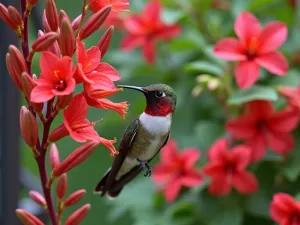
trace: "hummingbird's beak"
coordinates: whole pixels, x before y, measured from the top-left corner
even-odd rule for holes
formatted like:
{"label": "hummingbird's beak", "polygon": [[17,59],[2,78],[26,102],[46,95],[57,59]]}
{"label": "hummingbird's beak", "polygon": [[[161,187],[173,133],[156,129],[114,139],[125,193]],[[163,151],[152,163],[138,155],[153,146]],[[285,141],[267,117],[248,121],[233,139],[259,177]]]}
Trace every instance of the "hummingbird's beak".
{"label": "hummingbird's beak", "polygon": [[141,87],[134,86],[122,85],[117,85],[118,88],[124,88],[136,90],[144,93],[146,93],[148,92]]}

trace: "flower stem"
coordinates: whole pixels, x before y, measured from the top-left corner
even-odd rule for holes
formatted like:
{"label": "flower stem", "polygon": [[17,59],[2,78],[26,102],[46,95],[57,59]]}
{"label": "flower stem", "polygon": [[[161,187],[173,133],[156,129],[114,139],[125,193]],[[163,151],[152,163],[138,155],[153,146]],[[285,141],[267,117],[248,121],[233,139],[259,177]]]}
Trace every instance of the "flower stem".
{"label": "flower stem", "polygon": [[79,35],[80,30],[84,20],[86,12],[88,8],[86,6],[86,1],[88,0],[84,0],[82,6],[82,14],[80,22],[77,30],[76,37],[80,36]]}

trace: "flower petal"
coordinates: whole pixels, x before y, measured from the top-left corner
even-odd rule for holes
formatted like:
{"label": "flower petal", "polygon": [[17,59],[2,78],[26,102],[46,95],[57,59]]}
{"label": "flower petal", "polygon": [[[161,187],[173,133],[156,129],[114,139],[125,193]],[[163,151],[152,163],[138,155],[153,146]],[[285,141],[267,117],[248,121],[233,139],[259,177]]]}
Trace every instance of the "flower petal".
{"label": "flower petal", "polygon": [[226,38],[219,41],[214,48],[214,53],[216,56],[226,60],[230,60],[237,61],[246,60],[247,58],[243,51],[242,47],[240,43],[237,39],[233,38]]}
{"label": "flower petal", "polygon": [[270,206],[270,210],[271,218],[278,223],[281,223],[288,218],[293,213],[295,208],[296,208],[296,203],[292,196],[288,194],[284,193],[278,193],[274,195],[274,196]]}
{"label": "flower petal", "polygon": [[208,158],[210,161],[217,162],[225,162],[223,161],[227,159],[227,149],[228,143],[227,139],[223,138],[219,138],[219,139],[215,141],[208,151]]}
{"label": "flower petal", "polygon": [[181,27],[179,25],[175,24],[173,25],[166,25],[161,28],[156,34],[158,38],[160,38],[164,40],[168,40],[173,38],[174,37],[178,36],[181,32]]}
{"label": "flower petal", "polygon": [[258,42],[260,45],[258,52],[261,54],[272,52],[274,51],[284,43],[287,38],[288,31],[287,28],[286,24],[285,24],[281,22],[270,22],[265,26],[258,39]]}
{"label": "flower petal", "polygon": [[148,63],[153,64],[155,62],[156,54],[155,44],[153,40],[150,40],[148,41],[144,44],[142,49],[144,58],[145,58]]}
{"label": "flower petal", "polygon": [[165,164],[169,165],[173,165],[173,163],[177,161],[179,157],[177,152],[178,150],[177,145],[175,141],[176,140],[170,139],[166,145],[161,149],[160,157],[162,162]]}
{"label": "flower petal", "polygon": [[[71,102],[66,110],[65,109],[63,114],[64,120],[64,122],[68,130],[70,129],[71,129],[70,126],[82,123],[87,115],[88,111],[88,105],[83,95],[79,94],[75,96],[74,96]],[[66,124],[66,120],[68,123],[69,129],[68,128]]]}
{"label": "flower petal", "polygon": [[199,185],[203,182],[203,178],[200,172],[201,171],[194,170],[190,170],[189,172],[184,175],[181,179],[181,181],[182,185],[183,185],[187,187],[193,187]]}
{"label": "flower petal", "polygon": [[36,85],[31,92],[30,100],[35,103],[42,103],[47,101],[54,97],[55,95],[52,93],[51,86],[40,85]]}
{"label": "flower petal", "polygon": [[173,202],[175,200],[179,193],[182,185],[181,184],[181,179],[177,179],[173,181],[170,184],[165,187],[165,189],[164,193],[167,201],[169,202]]}
{"label": "flower petal", "polygon": [[235,22],[234,27],[235,32],[244,45],[245,46],[247,46],[248,45],[251,38],[256,37],[260,34],[261,30],[261,27],[259,22],[256,17],[252,14],[248,12],[241,12]]}
{"label": "flower petal", "polygon": [[144,44],[145,42],[145,37],[143,36],[138,36],[129,35],[125,36],[122,40],[121,45],[121,49],[124,51],[128,51],[133,49]]}
{"label": "flower petal", "polygon": [[87,50],[87,57],[86,61],[83,65],[83,71],[86,73],[92,72],[97,67],[100,62],[101,57],[101,53],[98,47],[94,46]]}
{"label": "flower petal", "polygon": [[235,70],[235,75],[236,81],[238,85],[241,89],[245,89],[250,87],[258,80],[259,74],[259,68],[258,64],[253,61],[241,61],[237,66]]}
{"label": "flower petal", "polygon": [[105,74],[109,79],[113,81],[117,81],[121,79],[121,78],[117,70],[114,69],[110,64],[106,63],[100,63],[95,70],[98,72]]}
{"label": "flower petal", "polygon": [[268,121],[268,125],[271,129],[276,131],[279,132],[289,132],[293,130],[297,127],[299,120],[299,111],[297,108],[293,107],[292,108],[278,112],[272,115],[270,119]]}
{"label": "flower petal", "polygon": [[153,168],[152,179],[156,182],[168,182],[168,180],[174,176],[174,170],[173,170],[169,167],[164,164],[158,164]]}
{"label": "flower petal", "polygon": [[211,163],[206,165],[203,169],[204,173],[208,176],[213,177],[226,176],[226,172],[225,167],[226,165],[224,163],[216,162],[218,163],[213,162]]}
{"label": "flower petal", "polygon": [[251,151],[250,147],[243,145],[237,145],[239,146],[235,146],[231,151],[231,155],[232,159],[235,163],[236,167],[236,169],[240,171],[245,169],[249,164],[251,159]]}
{"label": "flower petal", "polygon": [[145,23],[149,23],[153,25],[154,26],[160,23],[161,14],[162,8],[161,3],[158,1],[152,1],[146,5],[143,11],[142,16],[143,21],[145,21]]}
{"label": "flower petal", "polygon": [[228,180],[226,176],[220,176],[212,179],[211,183],[209,184],[208,191],[213,195],[223,196],[227,195],[230,191],[232,187],[230,183],[229,182],[229,178]]}
{"label": "flower petal", "polygon": [[257,133],[254,137],[246,141],[246,145],[250,146],[251,150],[251,162],[255,162],[261,160],[264,156],[266,152],[267,148],[267,142],[264,134],[262,133]]}
{"label": "flower petal", "polygon": [[68,95],[70,94],[74,91],[75,87],[76,84],[75,79],[72,78],[72,77],[68,77],[70,78],[65,80],[66,84],[66,88],[62,91],[58,90],[53,88],[52,91],[53,94],[62,96],[63,95]]}
{"label": "flower petal", "polygon": [[256,120],[252,116],[244,115],[246,116],[241,116],[226,123],[226,130],[231,133],[234,138],[242,139],[246,139],[250,138],[254,136],[257,130],[256,127]]}
{"label": "flower petal", "polygon": [[288,133],[284,133],[273,131],[268,131],[267,135],[268,141],[268,143],[271,149],[275,152],[281,154],[285,154],[293,149],[294,145],[294,138],[292,134]]}
{"label": "flower petal", "polygon": [[186,170],[187,170],[193,167],[196,162],[200,157],[200,150],[199,150],[195,148],[187,148],[183,150],[183,152],[179,155],[180,159],[184,162],[184,166]]}
{"label": "flower petal", "polygon": [[88,85],[92,88],[90,89],[97,89],[108,90],[116,88],[112,80],[105,74],[94,71],[95,72],[90,73],[86,75],[88,79],[93,81],[93,83]]}
{"label": "flower petal", "polygon": [[251,115],[258,120],[261,119],[259,120],[263,119],[268,120],[270,116],[274,113],[274,109],[271,102],[270,101],[260,100],[254,100],[256,101],[252,101],[247,104],[247,110],[249,115]]}
{"label": "flower petal", "polygon": [[131,34],[136,35],[140,35],[144,33],[144,28],[143,23],[139,17],[134,15],[124,20],[124,28]]}
{"label": "flower petal", "polygon": [[236,173],[233,177],[233,185],[239,192],[243,194],[252,193],[258,190],[258,182],[256,178],[252,173],[244,171],[240,171],[242,172]]}
{"label": "flower petal", "polygon": [[255,60],[258,64],[266,69],[272,73],[282,76],[286,74],[288,70],[288,62],[287,60],[281,53],[277,52],[270,52],[272,53],[265,54],[257,57]]}
{"label": "flower petal", "polygon": [[84,44],[79,38],[77,38],[76,43],[76,56],[78,63],[84,64],[86,62],[87,54]]}
{"label": "flower petal", "polygon": [[[51,75],[53,74],[51,73],[57,69],[57,64],[59,60],[57,56],[51,52],[47,51],[43,51],[40,58],[40,62],[41,74],[46,75],[50,74]],[[39,78],[43,78],[42,76]]]}

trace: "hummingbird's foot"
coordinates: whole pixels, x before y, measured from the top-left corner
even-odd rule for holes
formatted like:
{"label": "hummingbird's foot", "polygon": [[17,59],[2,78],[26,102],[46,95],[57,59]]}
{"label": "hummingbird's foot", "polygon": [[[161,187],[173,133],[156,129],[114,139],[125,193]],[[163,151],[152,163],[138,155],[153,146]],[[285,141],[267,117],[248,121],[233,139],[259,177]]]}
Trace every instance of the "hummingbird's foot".
{"label": "hummingbird's foot", "polygon": [[152,168],[145,162],[139,159],[136,160],[140,163],[140,164],[142,168],[142,171],[146,166],[147,170],[146,173],[143,175],[146,177],[150,177],[152,173]]}

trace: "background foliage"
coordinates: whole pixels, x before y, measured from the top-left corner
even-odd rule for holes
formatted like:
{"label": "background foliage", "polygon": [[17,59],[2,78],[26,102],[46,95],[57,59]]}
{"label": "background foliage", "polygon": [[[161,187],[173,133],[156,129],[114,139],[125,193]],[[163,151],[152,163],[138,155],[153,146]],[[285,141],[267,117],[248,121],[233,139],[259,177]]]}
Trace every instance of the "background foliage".
{"label": "background foliage", "polygon": [[[144,86],[155,83],[167,83],[175,89],[178,97],[178,103],[172,127],[172,137],[176,139],[181,149],[185,147],[196,147],[201,149],[201,158],[198,162],[201,167],[206,161],[206,151],[216,139],[225,134],[224,126],[225,120],[223,107],[216,99],[213,92],[203,90],[197,98],[192,95],[192,90],[197,85],[196,77],[201,74],[208,74],[227,82],[222,78],[224,74],[225,62],[215,57],[212,52],[212,48],[217,41],[228,36],[234,36],[233,29],[234,20],[242,10],[250,11],[259,18],[260,22],[264,24],[272,20],[279,20],[287,24],[289,29],[289,37],[281,49],[290,62],[290,69],[286,77],[271,76],[263,69],[258,83],[252,88],[245,91],[239,91],[235,88],[227,103],[232,106],[244,103],[254,99],[265,99],[274,101],[276,106],[280,108],[284,100],[280,98],[274,88],[282,84],[296,86],[300,80],[297,54],[300,34],[299,20],[300,12],[292,8],[288,1],[276,0],[254,0],[250,1],[234,0],[229,1],[195,0],[162,0],[164,7],[163,17],[166,22],[173,23],[179,22],[183,31],[178,37],[171,41],[159,44],[156,64],[148,65],[141,56],[139,50],[124,54],[120,49],[120,41],[123,35],[123,31],[116,31],[114,36],[113,43],[103,60],[108,62],[120,72],[123,80],[119,83],[131,85]],[[113,201],[95,196],[92,191],[95,185],[109,166],[112,160],[102,146],[86,162],[69,173],[69,191],[85,188],[88,192],[84,200],[92,204],[92,208],[88,216],[82,224],[96,225],[100,224],[105,225],[113,224],[156,225],[162,224],[183,225],[227,225],[273,224],[269,217],[269,204],[275,192],[284,191],[297,195],[300,182],[300,169],[298,162],[300,151],[292,151],[290,159],[287,163],[282,163],[281,158],[269,152],[267,156],[261,161],[252,165],[250,169],[255,172],[260,184],[259,191],[248,196],[243,196],[234,192],[225,197],[217,197],[209,195],[206,188],[206,182],[199,187],[183,191],[174,203],[167,204],[162,195],[155,192],[155,186],[152,180],[141,176],[125,188],[120,197]],[[97,124],[96,131],[108,138],[116,137],[119,141],[122,134],[128,123],[144,110],[145,105],[144,96],[125,91],[114,96],[115,101],[129,101],[130,107],[126,119],[122,120],[116,113],[95,109],[91,109],[89,117],[91,121],[104,117],[103,121]],[[82,11],[78,4],[73,4],[73,0],[56,1],[57,9],[65,9],[73,20]],[[68,137],[58,144],[62,158],[76,147],[76,143]],[[23,158],[23,165],[37,172],[33,159],[24,145]],[[130,0],[130,8],[131,12],[140,12],[146,1],[138,0]],[[91,43],[96,43],[104,31],[100,30],[86,41],[87,45]],[[34,61],[33,71],[39,71],[38,61]],[[32,30],[31,35],[32,39],[37,36],[37,32]],[[300,144],[297,139],[296,150]]]}

